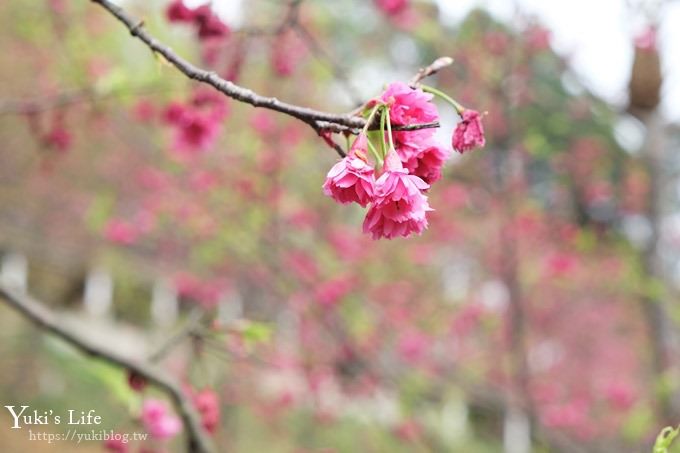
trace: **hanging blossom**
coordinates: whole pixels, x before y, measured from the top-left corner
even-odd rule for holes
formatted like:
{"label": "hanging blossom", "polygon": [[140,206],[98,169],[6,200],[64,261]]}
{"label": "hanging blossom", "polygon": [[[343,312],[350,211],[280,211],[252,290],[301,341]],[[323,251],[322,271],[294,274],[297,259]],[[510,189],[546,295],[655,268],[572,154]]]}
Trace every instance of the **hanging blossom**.
{"label": "hanging blossom", "polygon": [[339,162],[334,165],[328,173],[326,181],[323,186],[324,193],[340,203],[345,204],[355,202],[364,207],[373,200],[374,194],[374,186],[375,180],[373,167],[368,163],[366,155],[367,139],[366,134],[361,134],[354,143],[348,155]]}
{"label": "hanging blossom", "polygon": [[[435,139],[435,130],[431,128],[412,131],[397,131],[393,133],[395,149],[404,166],[413,174],[431,184],[440,179],[443,166],[450,155],[450,151],[439,145]],[[390,84],[380,99],[388,106],[391,122],[395,125],[421,124],[438,121],[439,116],[438,110],[432,100],[434,96],[400,82]]]}
{"label": "hanging blossom", "polygon": [[477,147],[483,147],[485,143],[484,129],[481,120],[481,116],[479,112],[465,109],[461,115],[461,120],[458,124],[454,132],[452,139],[452,145],[454,149],[461,153],[463,153]]}
{"label": "hanging blossom", "polygon": [[203,41],[216,39],[227,38],[231,33],[231,29],[216,15],[208,4],[202,5],[194,9],[186,6],[183,0],[175,0],[168,5],[166,12],[166,16],[170,22],[183,23],[187,23],[192,24],[195,28],[199,39]]}
{"label": "hanging blossom", "polygon": [[[441,179],[443,166],[451,154],[451,149],[438,143],[433,128],[423,128],[411,131],[392,131],[392,127],[439,122],[439,113],[432,100],[436,95],[452,104],[462,119],[453,133],[452,147],[461,153],[484,145],[485,140],[480,113],[466,109],[442,92],[430,87],[415,88],[399,81],[389,85],[381,95],[367,103],[365,110],[366,126],[352,145],[347,156],[330,169],[323,187],[324,193],[340,203],[345,204],[354,202],[364,207],[369,206],[363,225],[364,233],[371,235],[373,239],[403,237],[422,233],[428,226],[427,213],[433,210],[429,205],[425,192],[429,190],[432,184]],[[369,132],[368,127],[377,123],[376,118],[380,119],[380,132]],[[378,145],[373,145],[372,140],[379,141]]]}
{"label": "hanging blossom", "polygon": [[386,157],[384,172],[376,182],[375,189],[375,197],[363,223],[363,231],[371,235],[374,240],[383,237],[390,239],[399,236],[406,237],[414,233],[421,234],[428,226],[426,213],[431,210],[423,191],[429,189],[429,185],[417,176],[408,174],[396,153],[392,152]]}

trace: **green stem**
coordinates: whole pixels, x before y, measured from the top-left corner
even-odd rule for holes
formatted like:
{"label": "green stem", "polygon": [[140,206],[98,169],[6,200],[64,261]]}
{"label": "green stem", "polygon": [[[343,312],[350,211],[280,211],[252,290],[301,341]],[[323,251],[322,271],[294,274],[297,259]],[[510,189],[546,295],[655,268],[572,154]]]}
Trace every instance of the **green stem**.
{"label": "green stem", "polygon": [[382,104],[377,104],[372,110],[366,121],[366,123],[362,131],[362,134],[367,134],[368,129],[372,123],[376,114],[378,110],[382,108]]}
{"label": "green stem", "polygon": [[[381,113],[380,124],[381,144],[381,148],[383,160],[384,160],[387,154],[387,145],[385,141],[385,132],[386,120],[386,116],[382,111]],[[387,110],[384,108],[380,110]],[[389,109],[389,107],[386,108]]]}
{"label": "green stem", "polygon": [[460,117],[462,118],[462,115],[465,110],[465,108],[459,103],[445,93],[439,90],[429,86],[422,85],[420,86],[423,91],[428,92],[437,96],[444,100],[453,106]]}
{"label": "green stem", "polygon": [[385,114],[388,133],[388,135],[390,150],[391,151],[395,149],[394,145],[392,132],[390,115],[389,111],[389,107],[385,107]]}
{"label": "green stem", "polygon": [[367,138],[367,142],[369,150],[373,156],[376,161],[378,167],[381,168],[383,164],[383,160],[380,156],[377,150],[368,137]]}

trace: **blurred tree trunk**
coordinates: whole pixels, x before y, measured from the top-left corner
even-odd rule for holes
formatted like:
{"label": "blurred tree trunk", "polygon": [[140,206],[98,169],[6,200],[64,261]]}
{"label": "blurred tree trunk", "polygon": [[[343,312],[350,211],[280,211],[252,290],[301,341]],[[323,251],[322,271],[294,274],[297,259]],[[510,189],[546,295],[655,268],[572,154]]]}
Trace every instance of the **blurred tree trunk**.
{"label": "blurred tree trunk", "polygon": [[677,402],[677,390],[667,387],[669,375],[673,364],[671,359],[676,343],[676,334],[670,318],[667,296],[657,289],[665,278],[659,254],[660,249],[663,194],[666,178],[664,167],[664,152],[666,145],[663,119],[658,112],[654,111],[641,117],[646,127],[647,133],[641,156],[649,182],[645,215],[649,222],[651,233],[650,237],[642,251],[641,261],[646,285],[641,298],[642,308],[646,320],[651,348],[651,357],[654,382],[657,387],[656,410],[658,418],[665,424],[676,425],[680,415]]}

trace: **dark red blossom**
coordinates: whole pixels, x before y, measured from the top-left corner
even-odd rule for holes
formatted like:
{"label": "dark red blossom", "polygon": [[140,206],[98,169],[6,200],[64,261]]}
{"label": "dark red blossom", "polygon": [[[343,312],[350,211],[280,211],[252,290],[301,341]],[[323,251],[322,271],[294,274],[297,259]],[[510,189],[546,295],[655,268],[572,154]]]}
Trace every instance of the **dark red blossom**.
{"label": "dark red blossom", "polygon": [[190,22],[194,20],[195,14],[194,10],[189,8],[184,4],[183,0],[175,0],[169,4],[166,10],[166,16],[170,22]]}

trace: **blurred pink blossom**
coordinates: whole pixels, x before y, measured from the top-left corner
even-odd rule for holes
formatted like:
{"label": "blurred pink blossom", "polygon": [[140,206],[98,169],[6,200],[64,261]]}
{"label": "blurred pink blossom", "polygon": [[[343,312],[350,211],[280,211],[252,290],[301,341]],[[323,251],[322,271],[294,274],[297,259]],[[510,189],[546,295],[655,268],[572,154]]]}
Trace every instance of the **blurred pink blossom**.
{"label": "blurred pink blossom", "polygon": [[153,437],[159,439],[167,439],[176,436],[182,429],[182,424],[179,418],[170,412],[163,401],[152,399],[148,399],[143,402],[142,409],[141,420],[148,433]]}
{"label": "blurred pink blossom", "polygon": [[452,147],[461,154],[474,148],[483,147],[485,143],[484,129],[481,120],[481,116],[478,111],[468,109],[463,111],[462,115],[462,119],[458,124],[454,132],[452,139]]}

